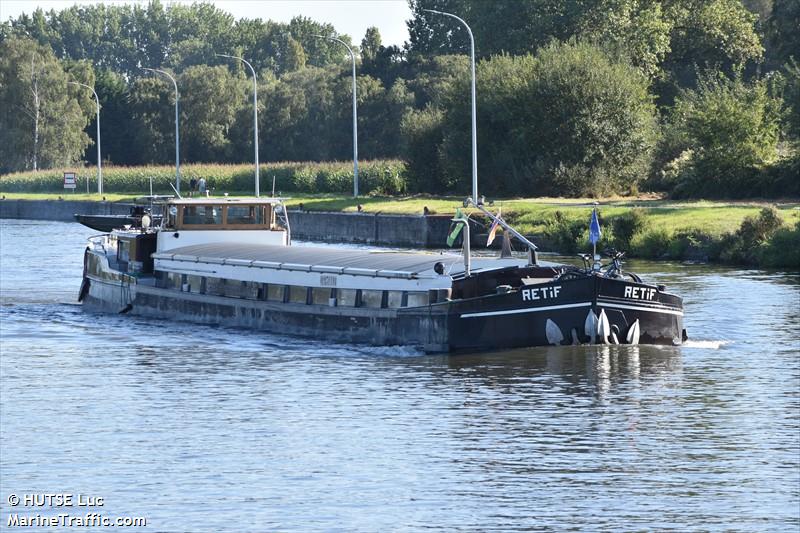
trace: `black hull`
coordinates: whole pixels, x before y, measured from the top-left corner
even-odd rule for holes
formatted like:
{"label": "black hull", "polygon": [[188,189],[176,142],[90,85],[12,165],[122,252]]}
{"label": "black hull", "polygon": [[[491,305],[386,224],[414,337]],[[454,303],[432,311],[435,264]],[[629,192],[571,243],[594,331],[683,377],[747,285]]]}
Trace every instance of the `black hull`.
{"label": "black hull", "polygon": [[[431,352],[486,351],[509,348],[586,343],[628,343],[628,335],[636,323],[639,333],[634,343],[676,345],[682,343],[683,325],[681,298],[657,290],[655,286],[593,276],[583,278],[545,283],[508,293],[439,303],[424,307],[391,309],[376,309],[295,304],[204,295],[148,286],[133,286],[96,279],[91,280],[84,302],[87,308],[115,312],[129,312],[137,315],[253,329],[285,334],[328,339],[337,342],[348,342],[378,345],[413,345]],[[590,312],[607,318],[608,336],[587,334],[586,322]]]}
{"label": "black hull", "polygon": [[[586,322],[590,311],[598,318],[602,313],[607,317],[609,330],[616,336],[617,342],[624,344],[633,325],[638,320],[638,344],[677,345],[683,342],[683,315],[681,298],[659,291],[655,286],[596,276],[582,278],[553,282],[531,286],[528,300],[523,300],[523,291],[456,302],[452,304],[449,327],[449,344],[451,350],[484,350],[532,346],[563,345],[594,342],[614,342],[614,336],[608,335],[604,340],[596,331],[594,336],[587,333]],[[558,336],[551,327],[551,337],[547,333],[548,319],[557,328],[563,338],[557,342]]]}

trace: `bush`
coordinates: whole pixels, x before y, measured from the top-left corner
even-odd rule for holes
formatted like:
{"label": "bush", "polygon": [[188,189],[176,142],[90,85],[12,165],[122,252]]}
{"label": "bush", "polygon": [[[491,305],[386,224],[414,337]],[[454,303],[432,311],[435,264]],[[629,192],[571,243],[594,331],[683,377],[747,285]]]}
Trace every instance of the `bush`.
{"label": "bush", "polygon": [[762,248],[761,259],[761,265],[767,267],[783,267],[790,268],[796,271],[800,270],[800,222],[797,222],[793,228],[785,227],[779,228],[773,235],[769,242]]}
{"label": "bush", "polygon": [[619,216],[612,220],[612,225],[614,237],[614,246],[621,250],[630,250],[632,240],[634,236],[646,230],[649,225],[649,218],[644,209],[638,208],[634,208]]}
{"label": "bush", "polygon": [[739,228],[734,234],[727,234],[722,237],[720,259],[725,262],[730,263],[751,264],[755,265],[760,263],[761,257],[767,247],[769,242],[781,226],[782,222],[775,208],[763,208],[757,217],[747,216]]}
{"label": "bush", "polygon": [[667,230],[663,228],[652,228],[639,233],[634,236],[631,242],[631,255],[638,257],[656,259],[665,257],[669,257],[672,234]]}

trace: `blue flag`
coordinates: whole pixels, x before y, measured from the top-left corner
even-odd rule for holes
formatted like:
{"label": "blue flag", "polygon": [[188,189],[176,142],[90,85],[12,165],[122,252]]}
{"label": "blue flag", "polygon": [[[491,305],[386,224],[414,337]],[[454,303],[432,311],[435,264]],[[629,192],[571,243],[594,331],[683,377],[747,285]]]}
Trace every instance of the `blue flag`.
{"label": "blue flag", "polygon": [[589,239],[590,243],[594,245],[598,243],[601,237],[601,231],[596,209],[593,210],[590,223],[589,234]]}

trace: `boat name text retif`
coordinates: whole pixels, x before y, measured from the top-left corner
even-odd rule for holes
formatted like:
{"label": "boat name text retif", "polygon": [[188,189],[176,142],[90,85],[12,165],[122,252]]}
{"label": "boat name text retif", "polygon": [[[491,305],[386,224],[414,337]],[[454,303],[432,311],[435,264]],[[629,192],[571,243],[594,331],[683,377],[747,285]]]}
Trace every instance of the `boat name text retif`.
{"label": "boat name text retif", "polygon": [[561,287],[559,284],[559,286],[555,286],[535,288],[524,289],[521,291],[522,297],[522,301],[531,301],[558,298]]}
{"label": "boat name text retif", "polygon": [[656,292],[656,288],[646,288],[642,287],[626,286],[624,290],[624,298],[632,298],[646,300],[653,300]]}

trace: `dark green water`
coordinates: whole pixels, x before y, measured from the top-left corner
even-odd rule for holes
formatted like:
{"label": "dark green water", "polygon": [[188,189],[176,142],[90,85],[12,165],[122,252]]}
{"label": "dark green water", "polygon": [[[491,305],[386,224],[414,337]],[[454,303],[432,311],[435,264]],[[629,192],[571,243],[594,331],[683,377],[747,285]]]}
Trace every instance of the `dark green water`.
{"label": "dark green water", "polygon": [[9,507],[9,494],[68,492],[103,496],[102,515],[147,517],[147,531],[375,531],[396,530],[479,531],[546,530],[601,531],[798,531],[800,520],[800,285],[797,274],[661,263],[633,263],[628,266],[684,296],[690,341],[685,347],[587,347],[541,348],[452,357],[430,357],[402,347],[374,348],[118,316],[90,315],[73,304],[80,283],[82,250],[89,231],[75,224],[2,220],[0,238],[0,520],[5,528],[10,513],[53,515],[65,509]]}

